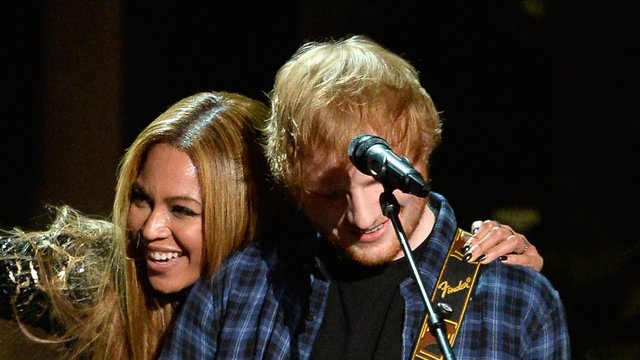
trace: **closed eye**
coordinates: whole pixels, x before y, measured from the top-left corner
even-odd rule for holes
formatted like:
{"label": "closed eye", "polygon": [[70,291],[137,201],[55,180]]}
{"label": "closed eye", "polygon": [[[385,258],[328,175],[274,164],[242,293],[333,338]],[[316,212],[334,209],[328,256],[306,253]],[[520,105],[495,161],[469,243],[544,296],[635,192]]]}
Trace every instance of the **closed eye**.
{"label": "closed eye", "polygon": [[193,217],[198,216],[201,214],[187,207],[180,205],[173,205],[171,208],[171,212],[179,216],[184,216]]}
{"label": "closed eye", "polygon": [[152,201],[148,195],[141,189],[137,187],[134,187],[131,192],[130,199],[131,202],[138,207],[142,207],[146,205],[148,206],[152,206]]}

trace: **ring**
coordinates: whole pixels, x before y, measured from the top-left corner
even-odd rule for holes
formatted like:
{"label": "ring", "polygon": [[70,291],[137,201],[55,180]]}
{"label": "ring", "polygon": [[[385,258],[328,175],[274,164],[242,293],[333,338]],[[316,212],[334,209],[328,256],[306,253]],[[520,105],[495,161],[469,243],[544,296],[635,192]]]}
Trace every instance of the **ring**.
{"label": "ring", "polygon": [[523,239],[523,245],[524,245],[522,250],[521,251],[516,253],[517,255],[521,255],[525,253],[525,252],[528,248],[528,242],[523,236],[522,241]]}

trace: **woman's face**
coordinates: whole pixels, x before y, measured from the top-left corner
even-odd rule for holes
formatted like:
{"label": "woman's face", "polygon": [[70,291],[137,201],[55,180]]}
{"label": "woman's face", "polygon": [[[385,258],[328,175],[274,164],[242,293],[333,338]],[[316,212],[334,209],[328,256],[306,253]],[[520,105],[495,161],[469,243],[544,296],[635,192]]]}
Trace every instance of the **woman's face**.
{"label": "woman's face", "polygon": [[203,245],[203,230],[202,219],[203,205],[197,170],[190,158],[186,153],[168,144],[160,143],[151,147],[142,166],[141,170],[132,188],[131,202],[128,215],[128,228],[141,235],[140,245],[145,251],[147,275],[152,288],[161,293],[175,293],[192,285],[201,276]]}

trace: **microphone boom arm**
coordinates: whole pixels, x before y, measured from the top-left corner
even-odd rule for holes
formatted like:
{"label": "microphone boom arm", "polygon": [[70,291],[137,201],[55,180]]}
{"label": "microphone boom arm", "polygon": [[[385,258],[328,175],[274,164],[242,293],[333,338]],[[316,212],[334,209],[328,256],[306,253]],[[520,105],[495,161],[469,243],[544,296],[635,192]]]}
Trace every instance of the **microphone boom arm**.
{"label": "microphone boom arm", "polygon": [[398,216],[399,210],[399,204],[393,192],[385,187],[385,191],[380,196],[380,204],[383,214],[390,219],[392,223],[402,247],[403,251],[411,269],[411,271],[418,286],[426,306],[428,317],[428,323],[429,329],[436,339],[439,347],[444,359],[451,360],[456,359],[452,349],[447,339],[446,330],[446,325],[439,314],[435,311],[424,286],[414,260],[403,228]]}

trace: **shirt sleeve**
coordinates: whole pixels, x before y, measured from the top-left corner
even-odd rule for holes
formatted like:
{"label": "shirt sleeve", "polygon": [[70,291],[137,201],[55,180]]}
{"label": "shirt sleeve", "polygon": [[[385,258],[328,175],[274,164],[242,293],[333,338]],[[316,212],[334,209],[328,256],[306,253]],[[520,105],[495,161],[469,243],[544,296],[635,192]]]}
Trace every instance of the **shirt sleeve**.
{"label": "shirt sleeve", "polygon": [[530,359],[570,359],[570,344],[568,328],[565,310],[559,294],[545,277],[539,274],[534,274],[536,280],[532,286],[532,290],[531,295],[528,299],[529,308],[524,321],[526,325],[523,338],[527,338],[524,349],[524,357]]}
{"label": "shirt sleeve", "polygon": [[458,359],[492,358],[509,359],[571,359],[568,327],[564,307],[558,292],[543,275],[525,267],[491,263],[485,267],[469,304],[469,308],[456,342],[463,345],[458,346]]}
{"label": "shirt sleeve", "polygon": [[215,324],[219,323],[220,310],[215,301],[218,297],[213,290],[211,281],[200,279],[191,289],[174,322],[160,354],[159,359],[212,359],[216,357],[217,337],[216,333],[218,328]]}

